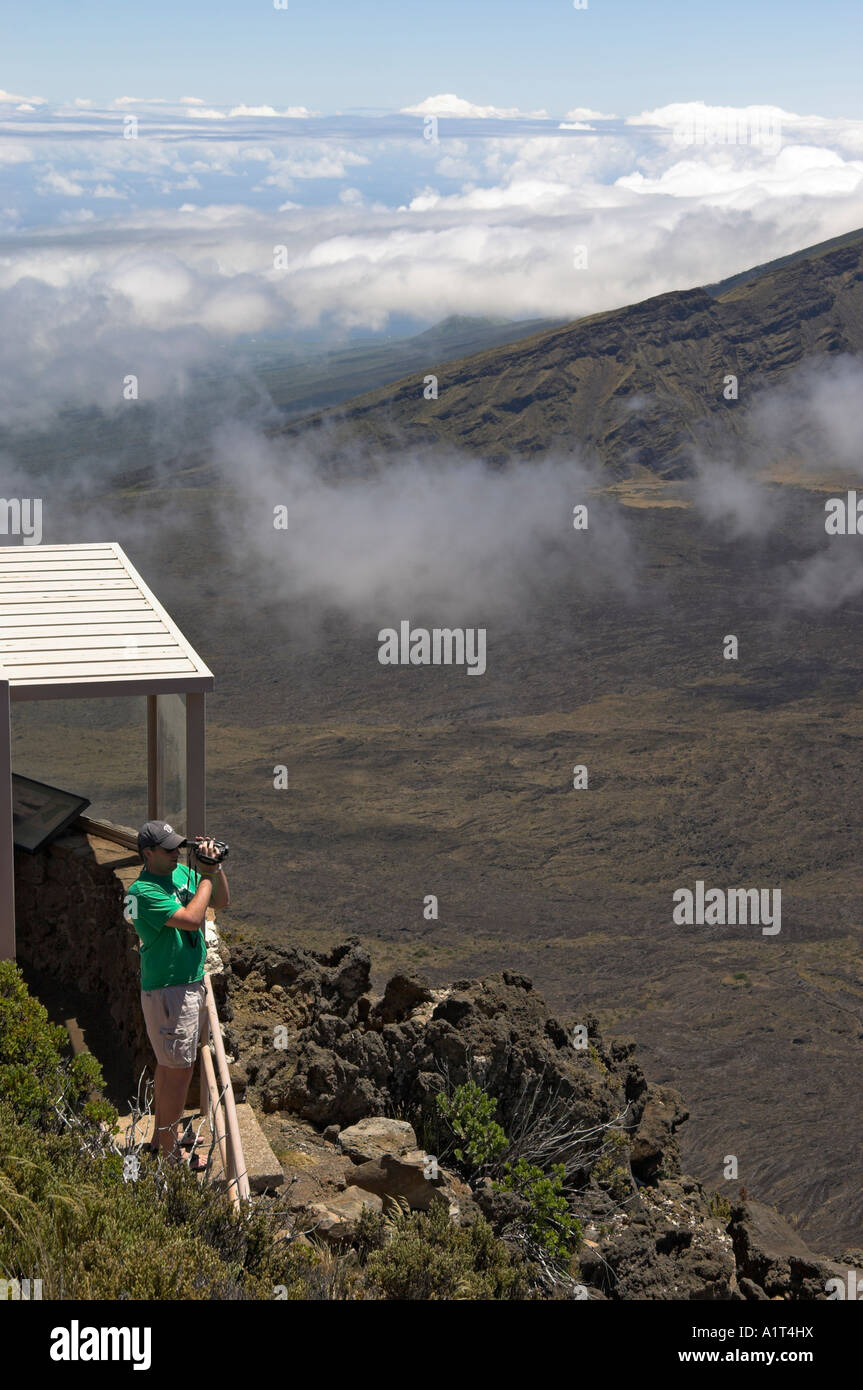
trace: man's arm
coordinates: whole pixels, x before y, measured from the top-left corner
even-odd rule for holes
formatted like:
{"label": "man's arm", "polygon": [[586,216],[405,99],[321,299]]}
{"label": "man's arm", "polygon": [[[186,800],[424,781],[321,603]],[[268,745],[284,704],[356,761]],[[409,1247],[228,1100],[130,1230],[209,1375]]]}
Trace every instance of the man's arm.
{"label": "man's arm", "polygon": [[[228,908],[230,901],[230,895],[226,876],[221,863],[206,864],[207,873],[212,874],[213,884],[213,890],[210,905],[215,909]],[[198,843],[201,849],[210,852],[214,858],[216,853],[214,842],[209,838],[203,837]],[[196,858],[195,868],[198,873],[202,872],[202,861]]]}
{"label": "man's arm", "polygon": [[213,892],[213,871],[204,872],[199,870],[200,881],[193,897],[185,907],[181,907],[167,919],[165,924],[187,931],[198,931],[203,927]]}
{"label": "man's arm", "polygon": [[210,905],[215,909],[227,908],[230,903],[230,894],[227,879],[222,866],[218,866],[213,876],[213,891]]}

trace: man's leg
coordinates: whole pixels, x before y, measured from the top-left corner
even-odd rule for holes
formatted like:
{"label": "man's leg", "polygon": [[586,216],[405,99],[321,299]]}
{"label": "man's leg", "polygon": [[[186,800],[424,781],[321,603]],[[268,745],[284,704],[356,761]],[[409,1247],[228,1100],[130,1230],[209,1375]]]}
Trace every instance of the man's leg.
{"label": "man's leg", "polygon": [[180,1136],[179,1123],[183,1114],[193,1073],[194,1066],[180,1068],[172,1067],[159,1063],[156,1068],[155,1085],[155,1118],[156,1132],[154,1139],[164,1156],[176,1152]]}

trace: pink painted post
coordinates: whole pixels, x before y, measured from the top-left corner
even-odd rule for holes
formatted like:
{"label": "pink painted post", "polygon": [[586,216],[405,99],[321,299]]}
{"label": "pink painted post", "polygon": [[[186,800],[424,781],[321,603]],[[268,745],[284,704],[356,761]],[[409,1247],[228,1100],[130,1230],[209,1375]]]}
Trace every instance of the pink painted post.
{"label": "pink painted post", "polygon": [[0,679],[0,959],[14,960],[16,951],[14,885],[14,844],[13,839],[10,687],[8,680]]}

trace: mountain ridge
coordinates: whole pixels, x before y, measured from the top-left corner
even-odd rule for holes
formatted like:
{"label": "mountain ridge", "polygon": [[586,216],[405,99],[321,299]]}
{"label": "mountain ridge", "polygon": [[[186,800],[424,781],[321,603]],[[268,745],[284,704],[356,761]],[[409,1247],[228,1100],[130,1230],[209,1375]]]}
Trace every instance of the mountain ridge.
{"label": "mountain ridge", "polygon": [[[707,286],[667,292],[619,309],[605,311],[469,357],[428,364],[424,370],[357,397],[337,409],[316,412],[275,431],[278,435],[328,427],[336,448],[358,442],[377,447],[437,444],[480,453],[492,464],[574,448],[588,460],[600,464],[610,481],[648,475],[670,481],[689,476],[695,449],[744,444],[747,406],[757,392],[780,382],[791,368],[814,358],[863,350],[863,229],[829,250],[821,244],[765,273],[737,276],[717,295]],[[741,399],[727,402],[722,391],[728,374],[738,377]],[[423,381],[429,374],[438,377],[438,399],[426,400]]]}

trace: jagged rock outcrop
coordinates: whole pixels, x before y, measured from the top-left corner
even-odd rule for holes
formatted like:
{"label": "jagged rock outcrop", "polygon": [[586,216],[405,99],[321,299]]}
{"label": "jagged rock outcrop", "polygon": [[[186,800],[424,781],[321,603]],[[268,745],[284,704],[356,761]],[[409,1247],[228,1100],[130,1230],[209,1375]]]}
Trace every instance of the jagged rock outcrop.
{"label": "jagged rock outcrop", "polygon": [[745,1283],[747,1296],[753,1299],[774,1298],[812,1299],[825,1296],[825,1286],[828,1280],[838,1277],[844,1280],[848,1267],[843,1263],[835,1262],[814,1254],[776,1211],[757,1201],[748,1199],[733,1208],[729,1229],[741,1278]]}
{"label": "jagged rock outcrop", "polygon": [[[509,971],[435,990],[422,981],[397,974],[378,1000],[370,994],[370,958],[354,938],[328,952],[246,945],[235,947],[225,974],[216,982],[229,1047],[249,1092],[265,1112],[291,1117],[285,1125],[302,1125],[309,1137],[300,1166],[304,1183],[317,1168],[330,1179],[307,1209],[337,1245],[349,1241],[365,1195],[377,1202],[401,1196],[416,1210],[443,1199],[453,1220],[465,1223],[483,1215],[502,1239],[514,1239],[530,1217],[525,1198],[481,1180],[469,1186],[436,1156],[440,1119],[434,1097],[443,1090],[473,1079],[497,1102],[497,1119],[511,1141],[510,1155],[564,1164],[572,1211],[582,1225],[581,1278],[593,1299],[764,1300],[825,1298],[827,1278],[845,1275],[845,1266],[813,1253],[778,1213],[750,1200],[734,1207],[681,1171],[676,1132],[689,1113],[675,1088],[648,1082],[634,1057],[634,1042],[605,1042],[594,1018],[584,1015],[588,1047],[575,1047],[573,1035],[548,1009],[528,978]],[[345,1164],[333,1185],[333,1150]]]}

